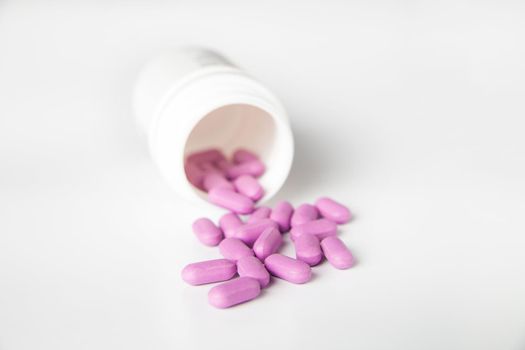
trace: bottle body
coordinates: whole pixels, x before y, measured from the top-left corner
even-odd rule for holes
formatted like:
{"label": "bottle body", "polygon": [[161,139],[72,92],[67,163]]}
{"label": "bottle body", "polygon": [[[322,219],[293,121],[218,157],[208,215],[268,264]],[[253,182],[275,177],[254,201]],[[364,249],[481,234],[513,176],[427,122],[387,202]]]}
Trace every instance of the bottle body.
{"label": "bottle body", "polygon": [[188,182],[184,169],[185,156],[196,151],[212,148],[219,148],[228,156],[237,148],[246,148],[258,154],[267,167],[267,171],[260,180],[266,191],[265,200],[274,195],[284,183],[291,167],[294,147],[292,133],[287,115],[281,104],[273,94],[261,84],[217,53],[203,49],[184,49],[172,51],[153,60],[144,67],[137,82],[134,97],[134,108],[139,129],[145,134],[153,160],[168,183],[178,195],[189,200],[200,201],[205,198],[205,193],[199,190]]}

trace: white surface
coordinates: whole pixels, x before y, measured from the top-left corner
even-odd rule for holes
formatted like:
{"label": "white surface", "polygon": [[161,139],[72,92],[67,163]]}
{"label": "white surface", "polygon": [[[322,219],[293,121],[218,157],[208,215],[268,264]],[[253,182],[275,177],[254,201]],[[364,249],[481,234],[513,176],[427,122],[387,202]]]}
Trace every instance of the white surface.
{"label": "white surface", "polygon": [[[365,0],[348,2],[211,2],[126,2],[65,3],[3,1],[0,5],[0,349],[264,349],[268,344],[288,349],[523,349],[525,345],[525,200],[524,82],[525,78],[525,9],[523,1],[382,2]],[[298,150],[292,174],[280,196],[297,204],[327,194],[349,204],[357,216],[344,230],[342,235],[360,261],[355,270],[337,271],[325,264],[315,270],[315,280],[299,287],[279,280],[254,302],[229,310],[215,310],[206,304],[207,287],[186,287],[178,276],[184,263],[218,256],[217,250],[201,247],[189,232],[192,220],[200,215],[219,216],[176,201],[150,162],[132,124],[130,94],[136,71],[144,60],[169,45],[191,43],[216,47],[269,85],[281,97],[292,115]]]}

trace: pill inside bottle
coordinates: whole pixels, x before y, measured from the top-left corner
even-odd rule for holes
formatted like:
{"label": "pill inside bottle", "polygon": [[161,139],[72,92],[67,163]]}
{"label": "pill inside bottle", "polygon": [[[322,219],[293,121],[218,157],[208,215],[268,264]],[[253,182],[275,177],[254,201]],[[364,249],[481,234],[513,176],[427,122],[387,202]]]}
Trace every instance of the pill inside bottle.
{"label": "pill inside bottle", "polygon": [[[236,168],[229,171],[229,176],[237,176],[248,169],[265,190],[263,200],[271,198],[283,185],[291,168],[294,146],[293,137],[287,113],[277,97],[264,85],[220,54],[210,50],[198,48],[187,48],[170,51],[154,59],[145,65],[139,76],[134,93],[134,107],[138,126],[145,136],[153,159],[161,174],[178,196],[194,202],[208,203],[205,185],[195,186],[194,172],[185,164],[188,155],[215,148],[234,161],[248,161],[252,164],[235,164]],[[207,188],[219,183],[227,187],[220,177],[214,176],[205,183]]]}

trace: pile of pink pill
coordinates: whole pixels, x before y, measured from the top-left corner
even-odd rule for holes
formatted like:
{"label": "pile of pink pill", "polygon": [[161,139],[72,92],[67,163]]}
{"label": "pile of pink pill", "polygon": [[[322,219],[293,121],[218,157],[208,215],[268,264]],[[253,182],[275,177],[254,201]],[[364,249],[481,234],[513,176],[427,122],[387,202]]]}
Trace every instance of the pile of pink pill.
{"label": "pile of pink pill", "polygon": [[[256,207],[255,203],[264,196],[264,191],[257,179],[264,173],[265,167],[256,154],[244,149],[235,150],[231,162],[217,148],[193,153],[187,157],[185,167],[187,178],[196,187],[208,193],[208,201],[231,211],[221,217],[217,225],[208,218],[199,218],[192,224],[193,231],[200,242],[208,246],[217,246],[223,258],[189,264],[182,271],[182,279],[192,285],[199,285],[220,282],[225,282],[212,288],[208,294],[209,304],[219,308],[227,308],[256,298],[264,287],[268,286],[272,276],[297,284],[307,283],[312,277],[311,267],[319,264],[325,257],[335,268],[344,269],[352,267],[356,261],[347,246],[337,237],[337,227],[350,221],[351,213],[345,206],[327,197],[319,198],[314,205],[303,204],[294,209],[288,201],[282,201],[276,204],[274,208],[263,206]],[[288,231],[295,249],[295,259],[278,253],[283,243],[283,235]],[[239,215],[247,215],[247,219],[243,221]]]}

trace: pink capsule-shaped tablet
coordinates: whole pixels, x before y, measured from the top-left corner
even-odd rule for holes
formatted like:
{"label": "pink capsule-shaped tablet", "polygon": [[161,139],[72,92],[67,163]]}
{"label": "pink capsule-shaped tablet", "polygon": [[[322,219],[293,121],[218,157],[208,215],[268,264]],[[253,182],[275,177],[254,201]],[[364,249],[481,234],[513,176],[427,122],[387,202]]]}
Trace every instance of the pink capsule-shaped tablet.
{"label": "pink capsule-shaped tablet", "polygon": [[321,247],[326,258],[332,265],[338,269],[346,269],[351,267],[355,264],[355,260],[350,250],[346,246],[343,241],[337,237],[333,236],[325,238],[321,242]]}
{"label": "pink capsule-shaped tablet", "polygon": [[226,158],[225,157],[224,154],[218,149],[213,148],[215,149],[209,149],[192,153],[188,156],[187,155],[186,161],[192,163],[198,164],[199,163],[212,162],[216,162]]}
{"label": "pink capsule-shaped tablet", "polygon": [[282,201],[277,203],[271,212],[270,217],[273,220],[278,223],[280,232],[285,232],[289,231],[290,227],[290,222],[292,215],[294,211],[292,205],[286,201]]}
{"label": "pink capsule-shaped tablet", "polygon": [[262,219],[252,223],[248,223],[236,229],[234,233],[234,237],[238,238],[250,246],[252,246],[262,233],[266,229],[271,227],[276,228],[279,226],[275,222],[269,219]]}
{"label": "pink capsule-shaped tablet", "polygon": [[277,252],[281,246],[283,242],[282,236],[278,229],[274,227],[269,227],[262,232],[253,245],[253,250],[256,256],[262,261],[263,261],[269,256]]}
{"label": "pink capsule-shaped tablet", "polygon": [[187,265],[182,271],[181,276],[184,281],[192,285],[198,285],[223,281],[231,279],[237,273],[236,265],[234,262],[224,259],[218,259],[214,260],[204,261]]}
{"label": "pink capsule-shaped tablet", "polygon": [[314,266],[320,263],[323,257],[323,255],[318,238],[313,235],[305,233],[294,239],[294,243],[296,254],[296,259],[303,261],[311,266]]}
{"label": "pink capsule-shaped tablet", "polygon": [[318,219],[319,214],[318,210],[315,206],[308,204],[303,204],[295,209],[291,218],[291,227],[293,227],[304,224],[304,223]]}
{"label": "pink capsule-shaped tablet", "polygon": [[317,200],[315,204],[321,215],[325,218],[333,221],[338,224],[343,224],[349,222],[352,216],[350,210],[345,206],[331,199],[326,197],[322,197]]}
{"label": "pink capsule-shaped tablet", "polygon": [[241,240],[236,238],[231,237],[229,238],[224,238],[219,245],[219,250],[221,254],[224,258],[232,261],[236,261],[246,256],[253,256],[254,252]]}
{"label": "pink capsule-shaped tablet", "polygon": [[219,225],[223,232],[225,237],[228,238],[228,237],[232,237],[235,230],[239,227],[243,225],[243,223],[236,213],[227,213],[222,216],[219,220]]}
{"label": "pink capsule-shaped tablet", "polygon": [[201,163],[197,163],[200,169],[205,172],[206,175],[205,176],[209,174],[220,174],[223,172],[212,162],[205,162]]}
{"label": "pink capsule-shaped tablet", "polygon": [[250,216],[247,221],[247,223],[252,223],[260,220],[269,218],[271,211],[270,207],[262,206],[258,208],[257,208]]}
{"label": "pink capsule-shaped tablet", "polygon": [[236,213],[243,214],[248,214],[252,212],[254,208],[254,204],[251,199],[243,195],[227,189],[218,187],[220,188],[212,188],[208,193],[208,198],[210,202],[214,204],[230,210]]}
{"label": "pink capsule-shaped tablet", "polygon": [[266,287],[270,281],[270,276],[268,272],[264,266],[259,259],[253,256],[247,256],[242,258],[237,261],[237,271],[240,277],[250,277],[258,280],[262,288]]}
{"label": "pink capsule-shaped tablet", "polygon": [[257,201],[263,197],[264,191],[262,187],[257,180],[253,176],[249,175],[241,175],[233,181],[236,190],[240,193],[250,198],[255,201]]}
{"label": "pink capsule-shaped tablet", "polygon": [[279,254],[273,254],[266,258],[264,262],[266,268],[271,274],[277,277],[293,283],[300,284],[308,282],[312,276],[311,267],[306,263],[302,261],[294,259],[290,257]]}
{"label": "pink capsule-shaped tablet", "polygon": [[256,279],[249,277],[241,277],[236,279],[223,283],[212,288],[208,294],[208,300],[211,305],[218,308],[227,308],[256,298],[260,293],[260,283]]}
{"label": "pink capsule-shaped tablet", "polygon": [[224,177],[225,176],[220,173],[216,172],[210,172],[205,175],[203,179],[203,188],[207,191],[209,191],[214,188],[222,188],[234,191],[235,189],[234,185]]}
{"label": "pink capsule-shaped tablet", "polygon": [[306,233],[316,236],[320,240],[330,236],[335,236],[337,233],[337,225],[332,221],[325,219],[320,219],[312,221],[293,227],[290,232],[291,238],[293,241],[299,236]]}
{"label": "pink capsule-shaped tablet", "polygon": [[244,149],[237,149],[233,154],[232,159],[233,157],[233,162],[237,164],[244,163],[249,161],[258,160],[258,156],[254,153],[248,150]]}
{"label": "pink capsule-shaped tablet", "polygon": [[196,164],[187,162],[185,165],[185,170],[186,176],[189,182],[196,187],[202,190],[204,190],[203,185],[203,181],[205,174],[205,172]]}
{"label": "pink capsule-shaped tablet", "polygon": [[200,242],[206,245],[210,246],[214,246],[218,245],[223,238],[223,233],[210,219],[206,218],[199,218],[193,223],[192,228],[194,233]]}
{"label": "pink capsule-shaped tablet", "polygon": [[222,159],[218,161],[217,161],[214,163],[219,170],[224,174],[226,173],[227,169],[228,169],[234,165],[231,163],[226,159]]}
{"label": "pink capsule-shaped tablet", "polygon": [[231,179],[235,179],[242,175],[250,175],[254,177],[258,177],[262,175],[265,171],[265,166],[261,161],[257,160],[247,161],[247,162],[235,165],[227,169],[226,173],[227,177]]}

